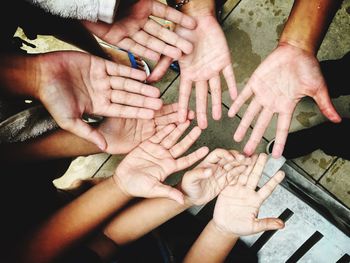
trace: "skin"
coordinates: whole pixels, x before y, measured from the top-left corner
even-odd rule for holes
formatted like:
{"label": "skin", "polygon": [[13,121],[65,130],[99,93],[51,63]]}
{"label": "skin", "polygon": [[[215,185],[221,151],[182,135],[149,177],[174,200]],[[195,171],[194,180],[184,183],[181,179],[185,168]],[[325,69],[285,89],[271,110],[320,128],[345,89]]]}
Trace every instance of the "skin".
{"label": "skin", "polygon": [[189,29],[194,29],[196,25],[195,20],[189,16],[182,13],[156,0],[140,0],[133,4],[120,7],[121,13],[117,15],[115,23],[110,25],[102,22],[92,23],[94,22],[82,21],[85,27],[94,34],[103,40],[111,44],[130,51],[140,56],[153,60],[158,60],[161,54],[177,59],[181,56],[182,52],[188,54],[192,52],[193,47],[191,43],[179,35],[163,27],[149,17],[152,16],[165,19],[175,23],[182,27]]}
{"label": "skin", "polygon": [[237,182],[233,184],[228,184],[219,194],[214,210],[213,218],[204,229],[187,254],[184,260],[185,263],[190,262],[206,262],[210,263],[223,262],[240,236],[254,234],[263,231],[280,229],[284,227],[284,223],[280,219],[274,218],[265,218],[261,219],[257,218],[260,207],[263,203],[272,193],[277,186],[284,178],[284,173],[280,171],[273,176],[266,184],[257,191],[255,190],[262,173],[267,157],[265,154],[260,154],[256,161],[253,169],[240,175]]}
{"label": "skin", "polygon": [[[180,76],[179,99],[179,115],[180,121],[185,121],[186,116],[185,112],[187,111],[193,85],[195,86],[196,98],[196,113],[199,127],[204,129],[208,126],[207,117],[208,89],[210,89],[212,101],[212,116],[214,120],[219,120],[222,114],[221,101],[221,84],[220,75],[224,75],[232,100],[237,96],[235,79],[233,71],[230,52],[226,40],[225,36],[215,16],[215,1],[211,0],[193,0],[182,7],[181,11],[186,14],[190,15],[196,20],[197,26],[194,30],[188,30],[177,27],[175,30],[179,35],[192,42],[194,46],[194,51],[190,54],[185,54],[178,60],[181,72]],[[151,82],[159,80],[165,73],[167,69],[172,62],[172,59],[168,57],[163,57],[151,74],[147,80]]]}
{"label": "skin", "polygon": [[241,92],[233,103],[228,113],[229,117],[235,116],[244,103],[250,99],[252,99],[233,137],[236,142],[242,141],[251,123],[256,117],[257,121],[252,133],[244,149],[244,153],[248,155],[253,154],[274,114],[277,115],[277,131],[272,156],[276,158],[280,157],[283,152],[294,110],[299,102],[304,97],[309,96],[315,101],[323,115],[333,122],[340,122],[341,118],[332,104],[325,81],[322,75],[316,55],[322,40],[337,9],[342,1],[324,0],[326,1],[314,0],[309,1],[303,0],[296,0],[289,16],[277,47],[271,53],[256,69]]}

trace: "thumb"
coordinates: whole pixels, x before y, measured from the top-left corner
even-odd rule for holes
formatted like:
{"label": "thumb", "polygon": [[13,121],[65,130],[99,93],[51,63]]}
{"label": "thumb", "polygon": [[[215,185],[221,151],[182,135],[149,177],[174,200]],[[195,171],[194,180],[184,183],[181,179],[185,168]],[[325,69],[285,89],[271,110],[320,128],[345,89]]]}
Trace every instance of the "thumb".
{"label": "thumb", "polygon": [[156,82],[160,80],[165,74],[167,71],[167,70],[173,61],[173,59],[169,57],[165,56],[162,56],[151,73],[149,77],[148,75],[147,82],[149,83]]}
{"label": "thumb", "polygon": [[328,90],[326,86],[325,86],[321,88],[313,98],[314,99],[323,115],[333,122],[338,123],[341,121],[341,118],[337,112],[329,96]]}
{"label": "thumb", "polygon": [[257,233],[270,230],[275,230],[284,228],[284,222],[281,220],[277,218],[264,218],[262,219],[256,219],[253,229],[254,233]]}
{"label": "thumb", "polygon": [[170,186],[159,183],[159,184],[154,187],[152,193],[149,197],[153,198],[158,197],[162,197],[171,199],[181,204],[184,204],[184,197],[182,193],[178,190]]}
{"label": "thumb", "polygon": [[96,145],[103,151],[106,149],[107,145],[106,141],[103,135],[97,130],[92,127],[81,119],[75,119],[68,122],[63,125],[61,125],[58,123],[61,128],[66,130],[90,142]]}

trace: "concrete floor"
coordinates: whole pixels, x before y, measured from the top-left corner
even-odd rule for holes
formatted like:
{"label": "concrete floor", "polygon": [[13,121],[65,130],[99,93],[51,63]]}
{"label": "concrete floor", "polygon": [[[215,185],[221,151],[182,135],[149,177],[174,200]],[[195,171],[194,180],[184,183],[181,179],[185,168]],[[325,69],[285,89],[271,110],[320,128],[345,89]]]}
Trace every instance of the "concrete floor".
{"label": "concrete floor", "polygon": [[[246,1],[228,0],[225,5],[223,27],[232,52],[233,65],[239,90],[241,90],[254,70],[273,49],[276,45],[292,5],[293,0],[266,0]],[[350,208],[350,162],[334,156],[329,156],[318,150],[309,155],[288,161],[288,164],[335,200]],[[242,150],[248,137],[241,143],[237,143],[232,140],[232,134],[237,127],[247,105],[239,112],[238,116],[232,119],[227,117],[227,112],[231,103],[226,86],[223,83],[223,117],[221,121],[209,120],[209,126],[203,133],[192,149],[205,145],[212,149],[219,147]],[[75,159],[65,174],[59,179],[55,181],[56,186],[62,188],[68,187],[75,179],[82,178],[101,177],[110,176],[123,156],[113,156],[106,154],[98,154],[85,157],[81,156]],[[319,60],[339,58],[350,50],[350,0],[345,0],[334,18],[318,53]],[[291,131],[303,129],[325,121],[314,102],[306,98],[299,103],[294,114]],[[177,93],[179,82],[178,75],[170,69],[164,78],[156,85],[162,92],[162,97],[165,103],[175,102],[177,98]],[[65,49],[76,49],[49,36],[41,36],[37,39],[29,42],[37,45],[36,49],[27,48],[28,52],[34,53]],[[333,100],[340,115],[350,117],[350,100],[347,95]],[[275,133],[275,119],[266,131],[263,139],[256,152],[264,152],[267,142],[273,138]],[[191,108],[195,108],[194,98],[191,98]],[[19,29],[17,35],[25,37]],[[181,173],[172,178],[176,181]]]}

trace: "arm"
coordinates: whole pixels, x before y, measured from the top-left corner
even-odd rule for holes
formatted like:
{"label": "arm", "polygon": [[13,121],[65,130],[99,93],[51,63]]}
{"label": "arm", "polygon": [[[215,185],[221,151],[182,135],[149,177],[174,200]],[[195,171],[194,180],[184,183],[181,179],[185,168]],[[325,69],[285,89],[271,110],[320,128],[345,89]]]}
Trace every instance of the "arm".
{"label": "arm", "polygon": [[185,263],[189,262],[194,263],[198,262],[209,263],[223,262],[228,255],[240,236],[249,235],[268,230],[274,230],[283,228],[284,224],[280,219],[274,218],[257,218],[260,206],[272,193],[279,183],[284,179],[284,172],[278,172],[262,187],[257,191],[255,190],[257,186],[267,159],[266,154],[260,154],[252,166],[239,176],[237,184],[229,184],[222,190],[218,197],[214,210],[213,218],[208,224],[200,236],[193,245],[184,260]]}
{"label": "arm", "polygon": [[325,81],[322,75],[316,55],[321,42],[336,11],[341,2],[340,0],[310,0],[296,0],[284,29],[277,47],[258,67],[250,78],[242,91],[232,105],[229,111],[229,116],[233,117],[247,100],[253,97],[234,135],[234,139],[238,142],[242,141],[252,121],[257,117],[252,134],[243,151],[249,155],[253,153],[261,139],[270,121],[275,113],[278,115],[276,137],[272,155],[277,158],[281,156],[283,152],[294,110],[301,99],[306,96],[313,98],[323,115],[333,122],[340,122],[341,120],[330,99]]}

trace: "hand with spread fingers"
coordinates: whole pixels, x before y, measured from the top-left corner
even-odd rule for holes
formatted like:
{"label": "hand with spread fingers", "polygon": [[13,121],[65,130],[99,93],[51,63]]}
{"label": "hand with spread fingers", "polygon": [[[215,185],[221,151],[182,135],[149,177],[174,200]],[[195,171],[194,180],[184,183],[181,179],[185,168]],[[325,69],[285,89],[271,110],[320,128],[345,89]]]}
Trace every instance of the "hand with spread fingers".
{"label": "hand with spread fingers", "polygon": [[202,205],[207,203],[214,199],[228,184],[234,184],[234,182],[239,176],[239,175],[245,171],[251,162],[251,158],[247,158],[236,151],[230,151],[218,148],[213,151],[199,164],[193,169],[185,173],[181,182],[181,190],[185,195],[188,202],[194,205]]}
{"label": "hand with spread fingers", "polygon": [[[148,120],[132,118],[106,118],[98,127],[98,129],[104,137],[106,139],[107,145],[105,152],[112,154],[127,154],[141,143],[149,138],[166,126],[173,123],[173,124],[179,125],[177,109],[177,103],[172,104],[164,105],[161,109],[155,112],[154,118]],[[188,120],[192,120],[194,117],[194,111],[189,111],[187,116]]]}
{"label": "hand with spread fingers", "polygon": [[[176,27],[175,32],[195,45],[193,52],[189,54],[185,54],[178,60],[180,68],[179,107],[179,113],[180,121],[185,121],[193,84],[195,86],[196,102],[196,114],[199,128],[205,129],[208,124],[207,119],[208,89],[211,93],[212,103],[212,116],[214,120],[219,120],[222,114],[221,101],[222,92],[220,75],[224,75],[231,98],[235,99],[237,93],[230,52],[224,33],[219,24],[215,16],[215,4],[211,1],[196,1],[190,2],[183,7],[183,12],[192,15],[195,19],[197,23],[197,27],[193,30]],[[172,63],[172,59],[168,57],[163,57],[159,62],[147,80],[151,82],[159,80],[165,73],[170,64]],[[198,7],[195,5],[204,5]]]}
{"label": "hand with spread fingers", "polygon": [[284,178],[284,173],[281,171],[278,172],[258,190],[256,190],[257,186],[262,174],[263,169],[267,160],[267,154],[260,154],[258,158],[254,155],[254,161],[250,167],[244,173],[240,175],[236,183],[232,185],[228,185],[222,190],[217,199],[212,220],[217,229],[225,233],[236,236],[241,236],[254,234],[263,231],[279,229],[284,227],[284,223],[280,219],[274,218],[258,218],[259,208],[263,203],[272,193],[277,186]]}
{"label": "hand with spread fingers", "polygon": [[191,146],[201,134],[201,130],[197,127],[193,128],[181,141],[176,143],[190,125],[190,121],[177,125],[171,124],[166,126],[150,138],[142,143],[127,155],[119,165],[113,177],[124,191],[127,195],[150,198],[159,197],[166,197],[174,200],[182,204],[184,203],[184,198],[182,193],[178,190],[168,185],[163,184],[164,180],[171,174],[189,167],[207,155],[208,151],[208,147],[202,147],[191,153],[185,156],[181,157]]}
{"label": "hand with spread fingers", "polygon": [[106,147],[106,143],[101,133],[82,120],[82,115],[86,114],[99,115],[109,117],[116,117],[150,119],[154,118],[154,112],[162,107],[162,102],[159,97],[160,93],[157,88],[140,82],[144,80],[146,76],[143,71],[135,69],[80,52],[61,52],[47,53],[39,56],[40,61],[39,65],[41,73],[36,80],[35,87],[39,87],[36,95],[44,105],[60,127],[98,145],[103,151]]}
{"label": "hand with spread fingers", "polygon": [[158,23],[149,16],[152,16],[168,20],[176,24],[180,27],[188,29],[194,29],[196,25],[195,20],[189,16],[182,13],[156,0],[139,0],[132,4],[122,1],[117,9],[121,11],[116,14],[116,21],[112,24],[108,24],[101,22],[92,22],[84,21],[85,27],[98,37],[111,44],[130,51],[140,56],[153,60],[158,60],[161,54],[168,56],[174,59],[178,59],[183,53],[188,54],[192,52],[193,47],[191,43],[176,33],[169,30]]}

